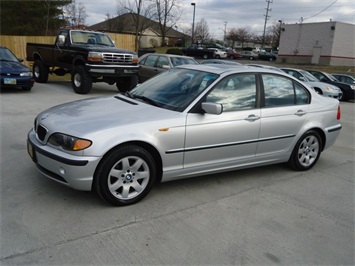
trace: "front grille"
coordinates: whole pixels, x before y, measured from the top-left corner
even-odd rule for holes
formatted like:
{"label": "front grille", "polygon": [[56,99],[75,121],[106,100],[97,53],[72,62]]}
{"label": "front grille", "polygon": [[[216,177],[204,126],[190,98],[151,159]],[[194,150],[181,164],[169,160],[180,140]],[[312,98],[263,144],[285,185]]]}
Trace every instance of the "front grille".
{"label": "front grille", "polygon": [[104,53],[103,56],[104,57],[103,62],[106,63],[132,63],[133,59],[133,55],[131,54],[124,54],[108,53]]}
{"label": "front grille", "polygon": [[38,125],[36,129],[36,133],[39,140],[44,141],[45,137],[47,133],[47,129],[41,125]]}

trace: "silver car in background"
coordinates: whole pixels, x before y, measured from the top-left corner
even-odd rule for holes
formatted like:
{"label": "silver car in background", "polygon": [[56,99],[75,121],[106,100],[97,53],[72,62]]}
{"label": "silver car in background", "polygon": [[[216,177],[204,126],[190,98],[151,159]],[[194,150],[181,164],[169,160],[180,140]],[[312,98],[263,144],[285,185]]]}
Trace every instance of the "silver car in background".
{"label": "silver car in background", "polygon": [[322,82],[321,82],[309,72],[304,70],[291,68],[281,68],[281,70],[294,77],[300,80],[309,84],[317,93],[327,97],[333,97],[331,98],[341,99],[343,94],[343,93],[340,88],[334,85],[328,83]]}
{"label": "silver car in background", "polygon": [[186,65],[169,70],[139,85],[130,92],[107,97],[94,98],[58,105],[42,112],[35,118],[34,126],[28,133],[28,152],[40,172],[59,183],[80,190],[94,190],[105,200],[113,205],[126,205],[136,203],[147,195],[154,183],[241,169],[279,163],[286,163],[295,170],[303,171],[312,168],[320,157],[321,152],[335,143],[341,129],[339,100],[323,97],[306,85],[284,73],[266,69],[240,66],[216,65]]}

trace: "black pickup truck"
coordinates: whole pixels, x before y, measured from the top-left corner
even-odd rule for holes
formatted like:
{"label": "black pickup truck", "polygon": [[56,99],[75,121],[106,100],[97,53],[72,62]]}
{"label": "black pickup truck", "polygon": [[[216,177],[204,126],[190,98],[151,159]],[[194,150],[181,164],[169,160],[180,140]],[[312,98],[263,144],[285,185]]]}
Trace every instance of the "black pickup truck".
{"label": "black pickup truck", "polygon": [[186,48],[182,48],[181,50],[184,55],[189,56],[197,57],[201,57],[205,59],[212,58],[214,58],[215,54],[215,51],[212,49],[208,49],[204,47],[200,46],[196,44],[193,44]]}
{"label": "black pickup truck", "polygon": [[119,91],[128,91],[137,85],[138,79],[138,57],[136,53],[132,51],[116,48],[114,43],[107,34],[100,32],[81,30],[62,29],[59,32],[54,45],[46,44],[27,43],[26,50],[26,61],[33,61],[33,73],[36,82],[43,83],[47,82],[49,74],[54,74],[62,76],[70,72],[72,86],[75,92],[81,94],[90,93],[93,82],[105,82],[109,84],[116,84]]}

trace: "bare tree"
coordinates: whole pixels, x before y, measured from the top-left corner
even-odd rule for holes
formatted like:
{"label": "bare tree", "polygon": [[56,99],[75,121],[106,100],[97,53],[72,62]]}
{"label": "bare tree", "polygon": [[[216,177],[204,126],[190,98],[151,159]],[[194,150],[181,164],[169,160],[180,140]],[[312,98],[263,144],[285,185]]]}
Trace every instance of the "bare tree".
{"label": "bare tree", "polygon": [[[133,22],[135,37],[135,50],[138,51],[139,47],[140,39],[142,35],[141,34],[145,29],[149,27],[151,22],[150,18],[154,17],[154,3],[150,0],[133,0],[135,1],[129,0],[121,0],[117,2],[117,7],[116,11],[119,16],[128,12],[131,14]],[[121,22],[122,26],[125,24]]]}
{"label": "bare tree", "polygon": [[226,39],[232,41],[233,45],[232,47],[234,46],[235,42],[240,42],[243,49],[244,45],[244,43],[250,41],[253,35],[249,29],[247,28],[233,28],[231,29],[230,29],[226,37]]}
{"label": "bare tree", "polygon": [[73,0],[71,4],[67,5],[65,8],[66,13],[71,20],[73,26],[79,27],[81,25],[85,25],[85,21],[88,16],[86,12],[86,8],[84,4],[81,2],[80,1],[78,5],[75,0]]}
{"label": "bare tree", "polygon": [[182,14],[182,10],[180,7],[180,0],[153,0],[155,1],[156,9],[156,19],[159,23],[161,33],[162,41],[162,46],[166,46],[166,42],[165,38],[169,30],[176,25]]}
{"label": "bare tree", "polygon": [[194,31],[195,40],[197,40],[202,43],[206,43],[210,37],[208,24],[204,18],[202,18],[196,25]]}

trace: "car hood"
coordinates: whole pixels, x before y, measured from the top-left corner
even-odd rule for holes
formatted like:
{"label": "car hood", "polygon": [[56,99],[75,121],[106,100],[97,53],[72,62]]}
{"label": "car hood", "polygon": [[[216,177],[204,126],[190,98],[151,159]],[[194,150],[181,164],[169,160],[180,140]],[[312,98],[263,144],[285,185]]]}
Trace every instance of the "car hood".
{"label": "car hood", "polygon": [[19,62],[13,61],[1,61],[0,67],[0,71],[2,74],[11,73],[15,73],[30,72],[30,69],[26,66],[24,65]]}
{"label": "car hood", "polygon": [[[138,124],[149,123],[153,121],[174,120],[173,118],[181,115],[181,113],[159,108],[146,103],[130,99],[122,95],[115,95],[117,96],[94,98],[86,99],[55,106],[40,113],[37,118],[38,123],[42,124],[51,133],[60,132],[75,136],[86,136],[93,132],[103,131],[106,129],[111,129],[116,127],[135,126]],[[165,125],[170,124],[165,122]]]}

